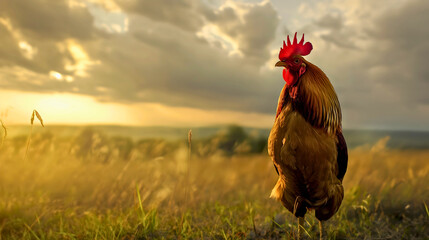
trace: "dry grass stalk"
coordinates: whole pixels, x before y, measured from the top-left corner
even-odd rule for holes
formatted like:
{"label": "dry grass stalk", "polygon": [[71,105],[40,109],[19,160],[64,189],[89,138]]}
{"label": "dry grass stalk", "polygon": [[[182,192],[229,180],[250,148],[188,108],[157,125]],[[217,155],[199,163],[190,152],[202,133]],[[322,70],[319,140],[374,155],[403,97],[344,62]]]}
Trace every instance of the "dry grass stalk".
{"label": "dry grass stalk", "polygon": [[185,195],[185,206],[188,207],[189,190],[190,186],[190,179],[189,181],[190,175],[191,157],[192,138],[192,130],[190,129],[188,133],[188,160],[186,178]]}
{"label": "dry grass stalk", "polygon": [[[188,160],[186,172],[185,187],[185,203],[182,205],[185,207],[186,211],[183,211],[182,214],[180,223],[179,228],[180,228],[179,232],[183,232],[185,227],[185,223],[188,209],[189,209],[189,200],[190,190],[189,192],[190,186],[190,172],[191,156],[192,136],[192,130],[190,129],[188,133]],[[181,239],[181,236],[179,236],[179,239]]]}
{"label": "dry grass stalk", "polygon": [[0,145],[0,149],[1,149],[7,136],[7,129],[4,124],[4,123],[0,118],[0,122],[4,131],[3,138],[2,136],[2,141]]}
{"label": "dry grass stalk", "polygon": [[33,125],[35,115],[37,117],[40,122],[42,126],[43,127],[44,127],[43,120],[41,116],[40,115],[37,110],[34,109],[31,117],[31,125]]}
{"label": "dry grass stalk", "polygon": [[42,126],[43,127],[44,127],[43,120],[41,116],[38,112],[38,111],[34,109],[31,116],[31,127],[29,137],[28,136],[26,151],[24,159],[28,158],[27,157],[30,144],[32,135],[33,126],[35,115],[37,118],[40,122]]}

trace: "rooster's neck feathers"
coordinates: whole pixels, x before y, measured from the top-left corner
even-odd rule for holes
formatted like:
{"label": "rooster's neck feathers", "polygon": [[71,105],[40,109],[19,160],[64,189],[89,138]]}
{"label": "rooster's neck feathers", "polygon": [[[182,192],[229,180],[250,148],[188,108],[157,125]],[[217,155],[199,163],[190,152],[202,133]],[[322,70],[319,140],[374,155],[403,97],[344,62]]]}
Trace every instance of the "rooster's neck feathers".
{"label": "rooster's neck feathers", "polygon": [[328,78],[323,71],[316,66],[306,61],[307,68],[305,73],[298,82],[298,99],[292,99],[294,108],[311,124],[316,127],[323,128],[330,134],[334,134],[338,131],[341,131],[341,111],[340,104],[334,89]]}

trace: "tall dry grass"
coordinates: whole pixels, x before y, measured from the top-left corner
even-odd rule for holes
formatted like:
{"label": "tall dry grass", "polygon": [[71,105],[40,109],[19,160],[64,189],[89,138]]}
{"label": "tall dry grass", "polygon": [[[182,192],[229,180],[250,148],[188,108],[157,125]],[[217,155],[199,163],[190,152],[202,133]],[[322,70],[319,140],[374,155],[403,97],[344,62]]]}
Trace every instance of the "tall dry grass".
{"label": "tall dry grass", "polygon": [[[190,161],[189,149],[185,143],[167,156],[147,157],[136,148],[132,149],[125,160],[120,153],[109,157],[110,161],[92,161],[99,156],[104,156],[107,149],[95,146],[90,155],[79,155],[71,139],[58,139],[53,135],[35,135],[26,161],[22,157],[25,151],[25,138],[6,141],[0,152],[0,231],[2,238],[19,239],[63,238],[104,239],[163,238],[169,239],[178,237],[198,239],[203,238],[267,238],[294,237],[294,218],[283,209],[280,203],[267,198],[278,177],[268,155],[247,155],[226,157],[217,154],[201,159],[194,158]],[[350,151],[349,168],[344,181],[346,192],[344,203],[338,214],[331,220],[328,229],[330,238],[376,238],[382,236],[398,239],[404,236],[429,237],[428,225],[429,214],[425,213],[424,202],[429,203],[429,150],[410,151],[400,151],[385,148],[386,139],[382,139],[375,146],[363,146]],[[309,215],[307,228],[310,234],[317,231],[311,227],[314,218]]]}

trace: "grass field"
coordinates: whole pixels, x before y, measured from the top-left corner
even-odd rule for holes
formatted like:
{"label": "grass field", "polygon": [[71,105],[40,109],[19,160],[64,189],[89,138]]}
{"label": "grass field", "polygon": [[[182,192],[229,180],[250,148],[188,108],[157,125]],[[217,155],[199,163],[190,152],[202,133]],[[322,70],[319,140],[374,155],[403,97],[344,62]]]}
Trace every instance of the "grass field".
{"label": "grass field", "polygon": [[[6,140],[0,151],[0,239],[294,239],[296,235],[296,219],[278,203],[268,197],[276,181],[277,175],[267,154],[246,154],[227,156],[218,153],[203,157],[193,151],[190,160],[185,136],[182,144],[170,152],[160,150],[165,141],[150,145],[151,155],[145,154],[138,145],[134,145],[125,139],[120,139],[109,145],[99,144],[104,141],[102,137],[92,136],[91,145],[76,144],[83,139],[60,139],[51,134],[34,134],[26,160],[26,138],[22,137]],[[429,150],[404,150],[386,149],[386,138],[371,146],[363,146],[350,150],[349,168],[344,181],[346,191],[344,201],[338,213],[326,223],[328,239],[429,239],[429,212],[425,204],[429,204]],[[306,234],[310,239],[318,236],[317,222],[312,213],[306,216]]]}

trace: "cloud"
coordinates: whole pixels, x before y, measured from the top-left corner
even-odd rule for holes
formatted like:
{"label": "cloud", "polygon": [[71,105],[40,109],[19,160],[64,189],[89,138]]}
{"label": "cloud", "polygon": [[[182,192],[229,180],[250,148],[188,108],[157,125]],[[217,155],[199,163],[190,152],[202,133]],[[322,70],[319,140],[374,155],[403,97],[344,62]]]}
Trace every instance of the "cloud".
{"label": "cloud", "polygon": [[341,15],[337,14],[327,14],[323,16],[315,22],[316,25],[322,28],[337,30],[341,29],[344,25],[344,23]]}
{"label": "cloud", "polygon": [[[102,101],[131,102],[152,102],[175,106],[183,106],[207,109],[222,109],[261,112],[272,112],[274,108],[260,99],[268,99],[273,103],[277,97],[277,89],[268,87],[275,85],[269,78],[273,75],[262,74],[260,69],[270,56],[269,44],[272,40],[278,23],[278,17],[270,2],[240,4],[232,3],[216,7],[210,7],[202,2],[185,0],[166,3],[162,1],[120,1],[116,3],[129,18],[129,30],[120,34],[101,33],[101,30],[94,27],[95,17],[91,14],[102,14],[91,8],[95,5],[69,4],[65,1],[59,1],[49,8],[43,0],[31,1],[27,4],[21,0],[9,4],[1,12],[1,16],[10,21],[11,28],[7,32],[9,37],[5,40],[11,46],[8,61],[18,69],[34,72],[35,82],[25,78],[18,80],[18,76],[10,78],[11,68],[0,69],[2,76],[13,80],[0,82],[2,88],[38,91],[56,91],[77,92],[93,96]],[[235,41],[242,56],[232,56],[226,51],[209,43],[206,38],[196,35],[205,25],[215,25],[223,35]],[[20,49],[16,47],[20,41],[24,41],[37,52],[31,59],[27,59]],[[228,11],[236,17],[229,20],[225,14]],[[11,37],[11,32],[15,32],[18,37]],[[53,78],[53,72],[62,77]],[[26,82],[27,87],[23,87],[20,82]],[[40,17],[40,22],[31,20]],[[67,78],[71,81],[59,81]],[[31,7],[34,11],[29,13]]]}
{"label": "cloud", "polygon": [[410,128],[429,127],[420,120],[429,117],[429,112],[425,111],[429,97],[425,92],[429,87],[429,72],[426,62],[426,57],[429,52],[429,46],[427,42],[429,32],[421,23],[429,21],[429,3],[424,1],[399,1],[395,4],[387,4],[389,1],[353,1],[353,5],[339,4],[334,0],[322,7],[326,10],[323,14],[313,15],[313,22],[310,27],[322,41],[316,40],[319,44],[315,46],[317,61],[331,78],[340,96],[346,122],[351,126]]}
{"label": "cloud", "polygon": [[427,66],[427,57],[429,53],[429,44],[426,39],[429,39],[429,30],[420,24],[429,21],[429,2],[425,1],[411,1],[404,4],[400,9],[396,9],[376,19],[377,27],[370,33],[374,35],[374,50],[378,50],[379,54],[378,61],[379,66],[386,68],[383,74],[387,76],[383,80],[386,85],[393,85],[397,93],[411,103],[422,104],[429,104],[429,98],[426,89],[429,89],[429,70]]}
{"label": "cloud", "polygon": [[276,30],[278,26],[279,20],[278,14],[271,3],[267,1],[264,1],[260,3],[245,3],[228,1],[220,7],[210,19],[210,22],[217,26],[220,32],[236,43],[238,52],[249,62],[254,62],[254,64],[261,64],[266,61],[270,55],[270,51],[269,46],[271,42],[275,37]]}
{"label": "cloud", "polygon": [[181,29],[195,33],[208,26],[215,26],[218,32],[214,34],[220,34],[219,38],[225,41],[231,41],[239,54],[243,55],[250,61],[255,61],[259,64],[269,56],[269,44],[275,36],[275,32],[279,21],[278,15],[270,2],[264,1],[260,3],[245,3],[241,2],[227,1],[218,8],[212,8],[204,3],[204,1],[184,0],[170,1],[166,0],[154,1],[142,1],[133,0],[129,1],[118,1],[117,4],[123,8],[126,12],[146,17],[155,22],[167,23]]}
{"label": "cloud", "polygon": [[128,13],[138,14],[154,21],[168,23],[186,30],[194,32],[200,28],[204,23],[204,11],[206,11],[206,7],[200,1],[188,0],[177,0],[173,1],[167,0],[158,0],[154,1],[148,0],[129,0],[127,1],[117,0],[116,4]]}
{"label": "cloud", "polygon": [[15,63],[19,63],[24,64],[25,61],[26,63],[25,57],[21,55],[18,44],[6,25],[5,21],[0,21],[0,55],[0,68],[1,66],[10,65],[14,65]]}
{"label": "cloud", "polygon": [[[77,64],[77,60],[71,51],[66,46],[71,39],[75,39],[81,42],[94,40],[101,37],[102,32],[93,26],[94,19],[85,6],[69,4],[71,1],[60,0],[56,1],[38,0],[18,0],[14,1],[5,1],[0,9],[0,31],[2,38],[2,45],[0,51],[4,52],[0,58],[0,66],[5,65],[11,66],[15,65],[40,74],[47,74],[53,70],[61,73],[71,75],[76,71],[66,66]],[[43,90],[44,85],[35,87],[34,91]]]}
{"label": "cloud", "polygon": [[[339,95],[343,109],[346,127],[377,126],[406,127],[412,123],[423,128],[429,127],[421,119],[429,119],[429,98],[427,94],[429,74],[425,57],[429,55],[428,32],[423,23],[428,22],[429,2],[414,0],[377,1],[359,0],[345,1],[327,0],[312,4],[302,3],[300,7],[286,11],[268,1],[220,1],[216,4],[209,4],[210,1],[184,0],[171,1],[99,0],[82,1],[78,0],[16,0],[3,3],[0,12],[0,88],[39,92],[69,92],[83,94],[94,97],[100,101],[153,104],[203,109],[274,114],[278,95],[283,84],[280,70],[273,67],[281,42],[285,37],[283,29],[306,33],[306,40],[313,43],[314,49],[307,59],[322,68],[331,79]],[[279,15],[293,12],[294,19],[286,18],[280,19]]]}
{"label": "cloud", "polygon": [[[87,94],[99,95],[100,99],[109,100],[139,102],[157,102],[173,106],[187,106],[208,109],[226,109],[271,112],[262,99],[266,96],[267,86],[271,86],[266,76],[260,74],[259,67],[247,62],[247,59],[239,57],[230,57],[226,52],[211,46],[207,41],[187,32],[168,24],[155,22],[149,19],[135,16],[130,19],[132,23],[129,35],[121,35],[105,40],[110,49],[97,45],[86,46],[90,51],[90,55],[99,56],[102,64],[93,67],[90,72],[94,88],[86,88]],[[110,91],[94,92],[95,86],[101,86]],[[79,83],[85,81],[78,78],[75,82]],[[137,26],[152,26],[152,29]],[[273,99],[277,98],[274,93]]]}
{"label": "cloud", "polygon": [[71,7],[68,3],[69,1],[60,0],[56,1],[42,0],[14,0],[12,1],[4,1],[0,10],[0,17],[10,19],[13,26],[21,31],[26,36],[30,38],[55,39],[59,40],[67,38],[88,39],[94,37],[95,30],[93,24],[93,17],[86,8],[78,5]]}

